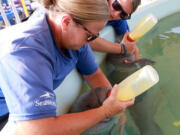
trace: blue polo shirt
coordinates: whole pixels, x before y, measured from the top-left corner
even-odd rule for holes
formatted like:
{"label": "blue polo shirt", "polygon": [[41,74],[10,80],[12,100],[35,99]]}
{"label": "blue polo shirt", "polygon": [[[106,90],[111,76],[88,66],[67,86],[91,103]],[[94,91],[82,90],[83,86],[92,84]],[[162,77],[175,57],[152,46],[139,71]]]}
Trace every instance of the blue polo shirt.
{"label": "blue polo shirt", "polygon": [[[41,17],[22,23],[0,31],[0,87],[1,101],[0,108],[3,108],[5,104],[4,95],[10,114],[10,119],[15,121],[24,120],[29,120],[56,116],[56,98],[55,94],[53,90],[57,88],[62,82],[67,75],[76,67],[81,74],[87,75],[92,74],[97,71],[98,67],[95,61],[91,48],[87,44],[82,47],[78,50],[66,50],[64,55],[56,44],[51,30],[49,26],[47,18],[44,13]],[[1,95],[3,91],[4,96]]]}
{"label": "blue polo shirt", "polygon": [[116,20],[108,21],[107,25],[111,25],[114,29],[117,35],[124,35],[128,30],[129,32],[129,27],[126,20],[121,20],[123,19],[119,20]]}
{"label": "blue polo shirt", "polygon": [[9,113],[6,103],[5,98],[3,94],[1,88],[0,91],[0,117],[1,117],[6,114]]}

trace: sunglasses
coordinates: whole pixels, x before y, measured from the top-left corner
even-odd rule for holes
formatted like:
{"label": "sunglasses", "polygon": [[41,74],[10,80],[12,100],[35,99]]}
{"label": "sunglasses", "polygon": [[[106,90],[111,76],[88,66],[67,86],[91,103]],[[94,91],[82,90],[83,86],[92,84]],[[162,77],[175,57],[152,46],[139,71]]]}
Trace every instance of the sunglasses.
{"label": "sunglasses", "polygon": [[74,18],[73,17],[73,21],[78,24],[81,25],[84,30],[90,34],[90,36],[88,36],[87,42],[88,42],[95,40],[98,36],[99,38],[99,33],[95,34],[94,35],[91,31],[90,33],[90,29],[89,31],[84,25],[79,22],[79,20],[78,20]]}
{"label": "sunglasses", "polygon": [[121,19],[126,20],[131,18],[131,14],[126,13],[119,2],[117,1],[119,0],[115,0],[112,4],[113,9],[117,11],[121,11],[120,15]]}

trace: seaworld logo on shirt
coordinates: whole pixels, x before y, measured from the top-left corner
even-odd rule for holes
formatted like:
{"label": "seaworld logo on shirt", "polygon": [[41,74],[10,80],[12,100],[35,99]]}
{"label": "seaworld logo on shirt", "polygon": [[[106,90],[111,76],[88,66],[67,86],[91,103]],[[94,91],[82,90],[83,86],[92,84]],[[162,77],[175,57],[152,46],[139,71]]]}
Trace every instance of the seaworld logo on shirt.
{"label": "seaworld logo on shirt", "polygon": [[35,106],[48,106],[46,105],[56,106],[55,97],[55,95],[53,93],[47,92],[46,93],[42,95],[37,99],[35,101]]}
{"label": "seaworld logo on shirt", "polygon": [[39,97],[41,98],[44,97],[48,98],[55,97],[55,95],[51,93],[47,92],[43,95]]}

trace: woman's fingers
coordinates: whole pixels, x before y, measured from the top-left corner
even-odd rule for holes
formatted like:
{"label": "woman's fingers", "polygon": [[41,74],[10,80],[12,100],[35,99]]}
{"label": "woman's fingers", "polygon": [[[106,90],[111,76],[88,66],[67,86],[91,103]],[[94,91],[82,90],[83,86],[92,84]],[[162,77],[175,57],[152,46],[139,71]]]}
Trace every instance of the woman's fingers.
{"label": "woman's fingers", "polygon": [[110,96],[115,97],[115,99],[118,91],[118,86],[119,85],[115,84],[112,89],[111,92]]}

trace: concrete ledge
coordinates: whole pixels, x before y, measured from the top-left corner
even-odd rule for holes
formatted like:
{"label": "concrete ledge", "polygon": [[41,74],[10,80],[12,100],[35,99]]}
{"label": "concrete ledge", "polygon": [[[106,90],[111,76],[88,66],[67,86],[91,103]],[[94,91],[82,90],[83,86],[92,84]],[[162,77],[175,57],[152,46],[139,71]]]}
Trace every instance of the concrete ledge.
{"label": "concrete ledge", "polygon": [[174,13],[179,12],[180,12],[180,0],[149,0],[149,2],[147,2],[140,6],[137,10],[132,16],[132,19],[128,20],[128,24],[129,24],[131,30],[143,17],[144,17],[148,14],[151,13],[157,17],[159,19],[161,19]]}
{"label": "concrete ledge", "polygon": [[[113,28],[111,27],[113,26],[108,26],[104,28],[100,33],[100,37],[101,37],[109,41],[114,42],[115,42],[115,33]],[[95,52],[94,50],[95,59],[96,57],[96,62],[99,64],[104,60],[106,53]]]}

